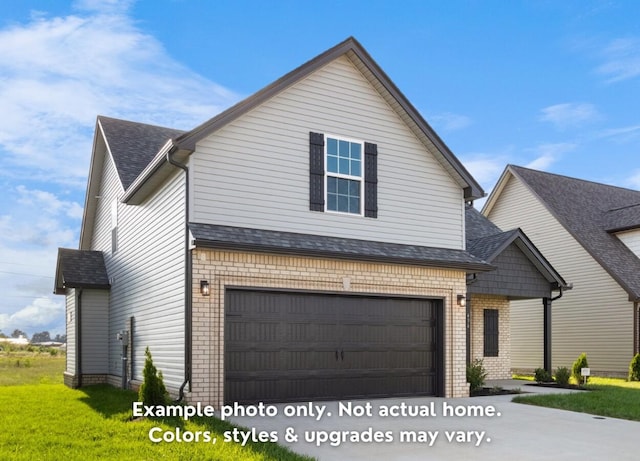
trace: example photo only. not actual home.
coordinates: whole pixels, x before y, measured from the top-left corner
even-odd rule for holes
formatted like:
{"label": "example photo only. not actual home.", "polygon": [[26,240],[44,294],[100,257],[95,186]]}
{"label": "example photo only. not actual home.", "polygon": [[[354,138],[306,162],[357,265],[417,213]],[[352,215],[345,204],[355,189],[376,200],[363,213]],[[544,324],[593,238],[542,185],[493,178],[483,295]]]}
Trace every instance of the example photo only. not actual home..
{"label": "example photo only. not actual home.", "polygon": [[465,366],[475,359],[482,359],[491,379],[511,378],[512,302],[532,302],[530,309],[543,319],[534,347],[541,358],[536,366],[551,362],[553,344],[543,333],[551,330],[552,299],[571,296],[571,282],[519,225],[495,224],[471,205],[487,194],[457,158],[357,40],[350,37],[192,130],[184,131],[102,116],[97,117],[78,249],[59,249],[54,292],[65,296],[68,345],[65,384],[75,387],[96,383],[135,388],[141,383],[145,348],[149,348],[172,396],[219,406],[231,402],[270,402],[422,395],[461,397],[470,395]]}

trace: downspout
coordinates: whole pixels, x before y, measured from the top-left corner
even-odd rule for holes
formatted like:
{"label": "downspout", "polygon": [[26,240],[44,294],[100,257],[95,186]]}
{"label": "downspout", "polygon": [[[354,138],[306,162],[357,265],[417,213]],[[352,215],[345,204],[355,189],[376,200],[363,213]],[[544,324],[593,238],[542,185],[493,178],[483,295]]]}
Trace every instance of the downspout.
{"label": "downspout", "polygon": [[634,301],[634,312],[633,316],[634,324],[634,335],[633,354],[635,355],[640,352],[640,318],[639,305],[638,301]]}
{"label": "downspout", "polygon": [[185,291],[185,343],[184,347],[185,373],[184,381],[179,389],[179,394],[177,402],[181,402],[184,398],[184,389],[188,383],[191,392],[192,338],[191,320],[192,316],[192,291],[191,287],[192,281],[192,266],[190,246],[190,236],[188,223],[189,215],[189,171],[187,166],[176,161],[171,156],[177,151],[177,147],[173,146],[168,152],[166,158],[169,164],[181,169],[185,172],[185,283],[184,287]]}
{"label": "downspout", "polygon": [[83,292],[82,288],[79,288],[78,291],[76,305],[76,368],[77,378],[78,376],[77,386],[79,389],[82,385],[82,344],[81,311],[82,294]]}

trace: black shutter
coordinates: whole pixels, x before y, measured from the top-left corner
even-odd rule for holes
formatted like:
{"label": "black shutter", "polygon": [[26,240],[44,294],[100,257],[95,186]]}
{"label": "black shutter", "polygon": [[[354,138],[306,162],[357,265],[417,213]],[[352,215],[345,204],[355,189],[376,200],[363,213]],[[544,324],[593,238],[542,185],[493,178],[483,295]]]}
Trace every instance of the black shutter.
{"label": "black shutter", "polygon": [[321,133],[310,132],[309,158],[310,176],[310,211],[324,211],[324,135]]}
{"label": "black shutter", "polygon": [[365,182],[364,193],[364,213],[365,217],[376,218],[378,209],[377,204],[377,145],[375,144],[365,142],[364,148],[365,158],[365,173],[364,178]]}
{"label": "black shutter", "polygon": [[499,357],[499,311],[496,309],[484,309],[484,357]]}

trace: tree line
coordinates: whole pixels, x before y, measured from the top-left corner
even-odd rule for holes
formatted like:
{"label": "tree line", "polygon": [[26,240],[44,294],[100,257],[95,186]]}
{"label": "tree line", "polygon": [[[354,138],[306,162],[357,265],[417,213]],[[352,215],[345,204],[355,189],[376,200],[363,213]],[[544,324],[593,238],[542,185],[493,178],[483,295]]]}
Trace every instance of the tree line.
{"label": "tree line", "polygon": [[[62,335],[58,333],[53,339],[48,331],[41,331],[43,332],[34,333],[30,341],[32,343],[55,342],[66,343],[66,334]],[[29,339],[27,333],[19,329],[15,329],[10,336],[5,335],[1,330],[0,333],[0,338],[18,338],[23,335],[25,338]]]}

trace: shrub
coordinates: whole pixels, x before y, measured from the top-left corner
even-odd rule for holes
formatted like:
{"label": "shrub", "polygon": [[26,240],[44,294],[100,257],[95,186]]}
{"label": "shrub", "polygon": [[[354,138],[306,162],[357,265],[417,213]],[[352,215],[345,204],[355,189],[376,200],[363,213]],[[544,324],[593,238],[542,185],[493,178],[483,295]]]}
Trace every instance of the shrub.
{"label": "shrub", "polygon": [[640,381],[640,353],[637,353],[632,359],[629,366],[629,373],[628,377],[629,381]]}
{"label": "shrub", "polygon": [[552,374],[543,368],[537,368],[534,373],[534,380],[538,383],[546,383],[553,382]]}
{"label": "shrub", "polygon": [[567,367],[558,367],[556,370],[555,375],[555,379],[556,383],[560,386],[565,387],[568,385],[571,375],[571,374]]}
{"label": "shrub", "polygon": [[168,395],[163,380],[162,372],[159,372],[153,363],[152,356],[148,347],[147,347],[145,351],[146,358],[143,373],[144,380],[139,389],[139,401],[143,402],[146,405],[165,405],[168,401]]}
{"label": "shrub", "polygon": [[[572,376],[577,383],[581,385],[583,378],[581,374],[581,368],[588,368],[587,356],[586,353],[582,353],[576,360],[573,364],[572,369]],[[585,377],[585,382],[588,381],[588,377]]]}
{"label": "shrub", "polygon": [[482,359],[475,359],[467,368],[466,373],[467,381],[470,385],[470,391],[472,392],[476,391],[480,389],[484,386],[486,378],[488,373],[484,367]]}

